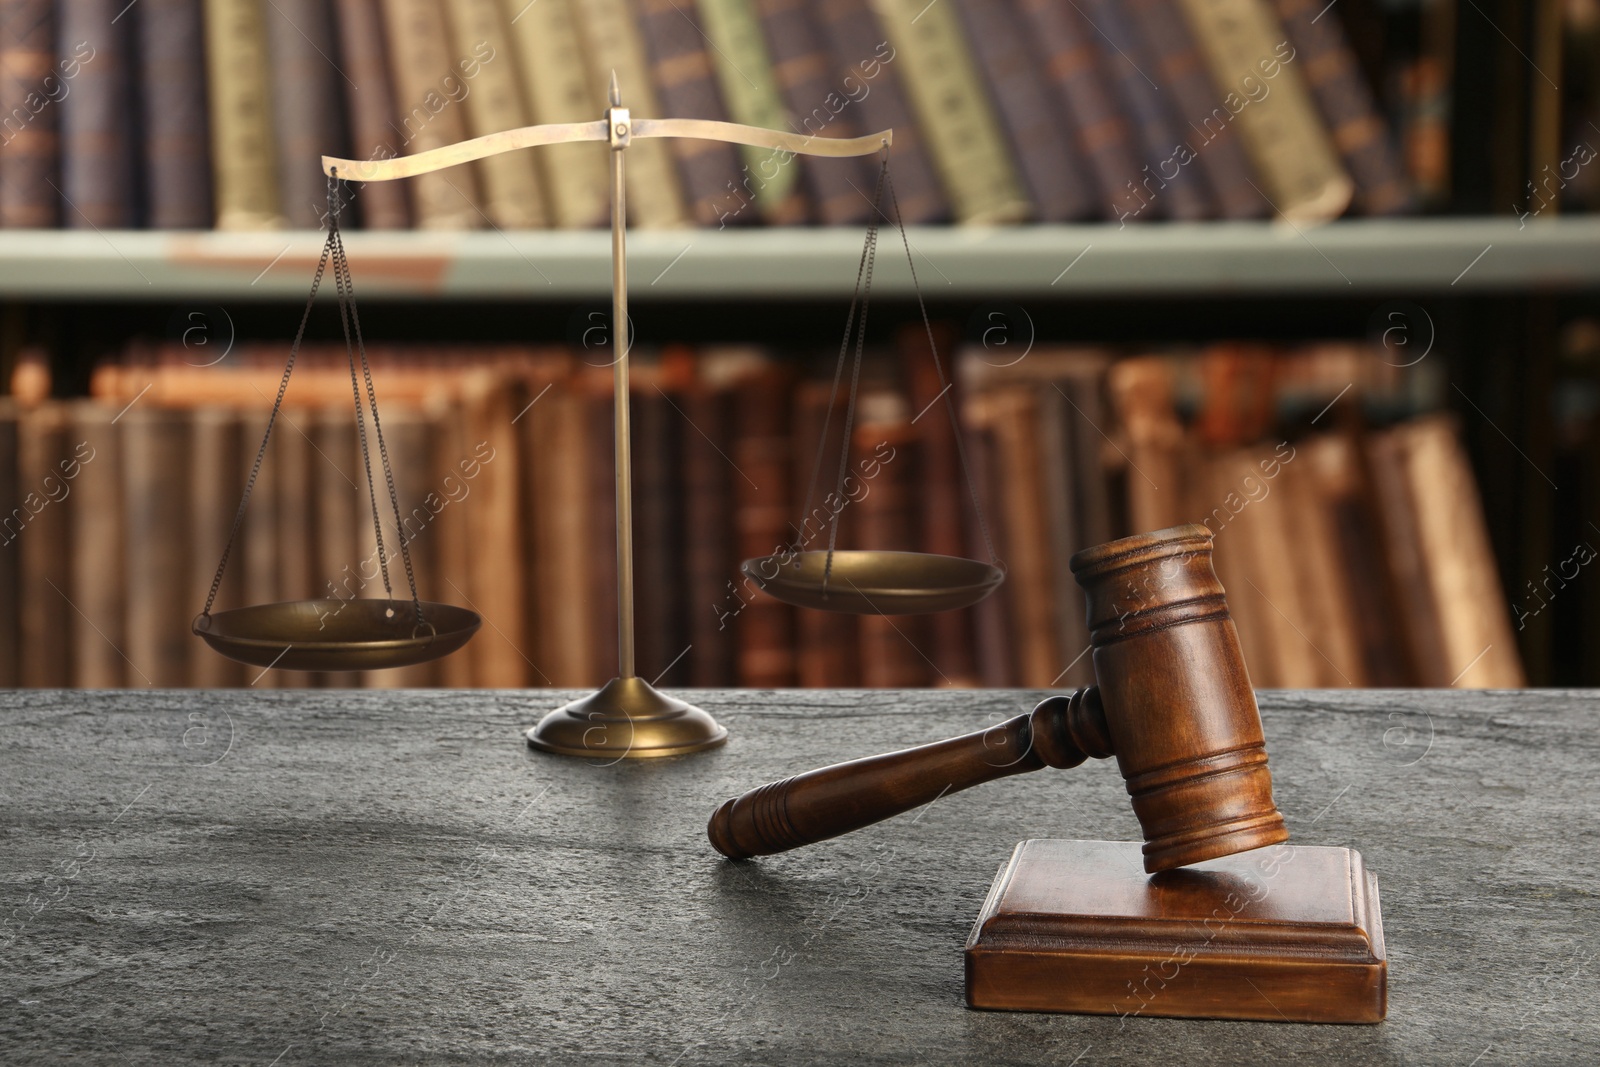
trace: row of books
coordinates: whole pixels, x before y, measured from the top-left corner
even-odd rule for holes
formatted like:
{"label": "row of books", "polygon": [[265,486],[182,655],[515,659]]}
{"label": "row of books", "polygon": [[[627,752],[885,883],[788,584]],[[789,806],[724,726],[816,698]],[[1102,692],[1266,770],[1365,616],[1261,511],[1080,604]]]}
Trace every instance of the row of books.
{"label": "row of books", "polygon": [[[1091,681],[1082,599],[1065,564],[1075,550],[1125,534],[1194,520],[1209,525],[1254,682],[1260,686],[1517,685],[1522,673],[1471,476],[1448,417],[1428,414],[1370,430],[1365,411],[1395,411],[1409,378],[1362,345],[1326,344],[1288,352],[1237,345],[1154,355],[1057,348],[1002,362],[980,346],[961,353],[957,378],[958,440],[920,330],[867,362],[848,448],[830,366],[750,348],[665,349],[636,355],[633,397],[637,643],[640,674],[664,686],[1067,686]],[[300,676],[242,668],[211,653],[188,631],[208,592],[280,374],[278,348],[243,349],[218,366],[195,368],[182,348],[141,348],[95,371],[91,399],[0,406],[0,645],[0,686],[299,685],[596,686],[617,670],[611,373],[561,349],[389,349],[374,351],[384,428],[422,597],[472,607],[486,624],[466,650],[434,664],[361,676]],[[383,596],[343,349],[303,352],[217,607],[299,598]],[[792,542],[803,511],[832,491],[839,495],[839,547],[922,550],[1002,560],[1009,574],[999,592],[972,610],[922,617],[860,617],[790,608],[756,591],[737,564]],[[378,495],[391,546],[396,539],[381,480]],[[829,535],[807,525],[811,548]]]}
{"label": "row of books", "polygon": [[[367,159],[407,155],[530,123],[591,122],[601,116],[613,71],[633,115],[719,119],[834,138],[893,128],[892,162],[900,214],[909,223],[1289,217],[1298,220],[1407,212],[1414,202],[1402,165],[1337,16],[1311,0],[953,0],[539,0],[143,0],[0,0],[0,224],[9,227],[316,228],[327,204],[321,154]],[[814,158],[705,141],[638,140],[629,150],[629,222],[646,227],[865,223],[873,217],[874,160]],[[604,145],[571,144],[509,154],[401,183],[368,183],[355,200],[368,228],[595,227],[610,213]]]}

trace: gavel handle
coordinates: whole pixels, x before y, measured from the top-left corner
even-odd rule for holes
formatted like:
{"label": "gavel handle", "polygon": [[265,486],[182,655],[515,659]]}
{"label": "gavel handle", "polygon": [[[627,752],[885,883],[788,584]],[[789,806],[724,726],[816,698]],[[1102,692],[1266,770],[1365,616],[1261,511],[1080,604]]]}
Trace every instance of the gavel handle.
{"label": "gavel handle", "polygon": [[732,860],[782,852],[850,832],[975,785],[1048,766],[1073,767],[1091,756],[1102,758],[1112,753],[1097,688],[1093,687],[1067,695],[1048,698],[1030,712],[978,732],[893,753],[855,760],[770,783],[720,805],[706,828],[711,844]]}

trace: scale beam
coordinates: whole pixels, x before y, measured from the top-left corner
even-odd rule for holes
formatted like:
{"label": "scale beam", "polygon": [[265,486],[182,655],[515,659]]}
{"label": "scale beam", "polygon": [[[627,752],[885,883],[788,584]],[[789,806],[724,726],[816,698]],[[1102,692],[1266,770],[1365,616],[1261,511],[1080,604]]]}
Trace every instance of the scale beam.
{"label": "scale beam", "polygon": [[[499,132],[416,154],[384,160],[358,160],[322,156],[323,173],[356,182],[383,181],[413,177],[519,149],[553,144],[610,141],[607,119],[593,122],[537,125]],[[869,155],[892,143],[892,129],[854,138],[830,138],[775,130],[715,120],[641,118],[633,121],[631,138],[685,138],[711,140],[815,156],[846,157]]]}

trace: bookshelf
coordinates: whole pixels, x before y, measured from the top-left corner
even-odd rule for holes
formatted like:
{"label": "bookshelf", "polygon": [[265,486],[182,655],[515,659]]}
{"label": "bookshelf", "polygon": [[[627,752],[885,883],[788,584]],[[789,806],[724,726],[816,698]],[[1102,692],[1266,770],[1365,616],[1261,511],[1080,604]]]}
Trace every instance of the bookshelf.
{"label": "bookshelf", "polygon": [[[1309,229],[1246,221],[1116,227],[1101,225],[1039,225],[996,228],[914,227],[909,232],[921,280],[930,298],[1070,299],[1075,297],[1232,295],[1242,297],[1561,292],[1600,286],[1600,218],[1578,216],[1529,221],[1505,217],[1352,219]],[[323,238],[317,231],[242,232],[76,231],[0,231],[0,298],[45,300],[302,299]],[[363,297],[561,300],[603,298],[610,292],[609,235],[604,231],[432,232],[350,232],[346,243]],[[861,229],[851,228],[637,231],[630,234],[630,265],[637,300],[848,298],[861,245]],[[911,296],[910,277],[896,249],[883,248],[874,292],[895,297]]]}

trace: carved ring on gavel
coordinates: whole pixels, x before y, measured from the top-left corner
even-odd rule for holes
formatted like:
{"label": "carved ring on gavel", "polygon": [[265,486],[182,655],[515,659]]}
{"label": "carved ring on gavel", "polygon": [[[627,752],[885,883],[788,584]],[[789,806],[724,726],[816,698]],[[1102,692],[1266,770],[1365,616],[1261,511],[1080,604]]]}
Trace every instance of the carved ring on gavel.
{"label": "carved ring on gavel", "polygon": [[1086,597],[1094,669],[1099,685],[1047,698],[1032,711],[985,730],[911,749],[847,762],[771,783],[722,804],[711,817],[707,833],[718,852],[735,859],[782,852],[867,826],[983,782],[1049,767],[1072,768],[1088,759],[1115,756],[1144,835],[1144,867],[1152,873],[1286,841],[1289,833],[1274,803],[1261,723],[1233,622],[1212,564],[1211,532],[1193,524],[1114,541],[1075,554],[1069,564]]}

